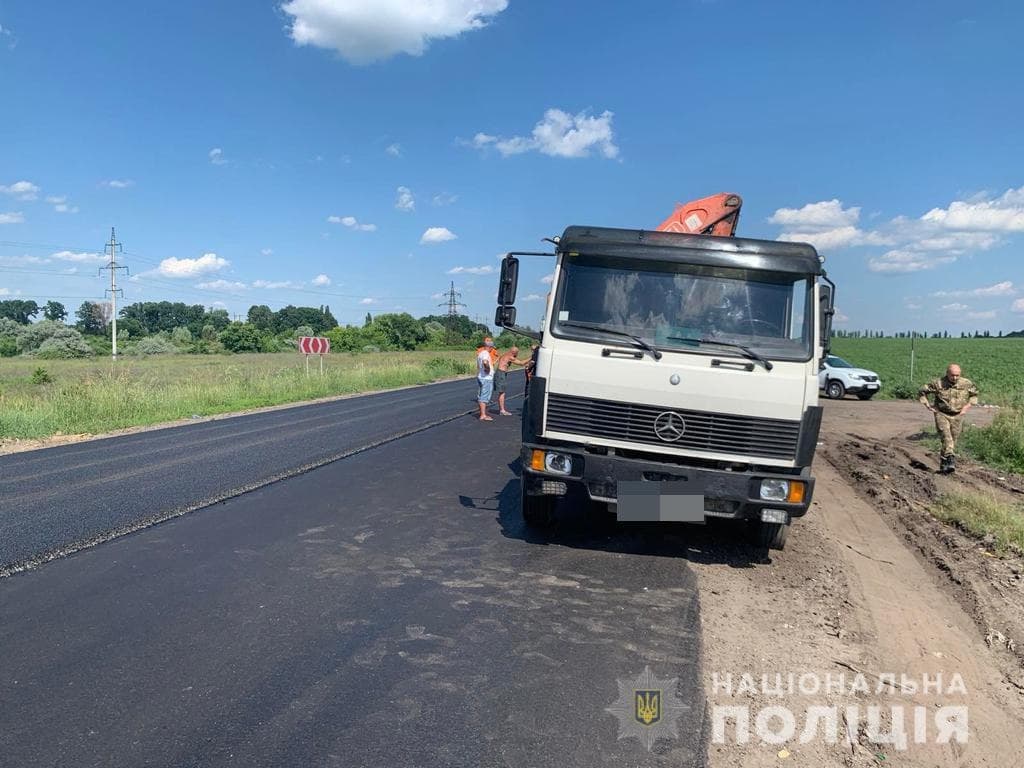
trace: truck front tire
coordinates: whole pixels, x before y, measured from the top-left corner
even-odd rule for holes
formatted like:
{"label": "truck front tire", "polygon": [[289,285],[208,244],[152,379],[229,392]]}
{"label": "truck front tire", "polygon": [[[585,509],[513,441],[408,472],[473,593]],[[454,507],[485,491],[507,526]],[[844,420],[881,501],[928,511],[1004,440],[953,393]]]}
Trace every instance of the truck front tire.
{"label": "truck front tire", "polygon": [[521,480],[521,510],[523,519],[527,526],[538,528],[547,528],[554,522],[554,508],[556,500],[555,496],[538,496],[526,494],[525,480]]}
{"label": "truck front tire", "polygon": [[755,521],[753,524],[753,538],[756,545],[773,550],[784,550],[789,528],[789,525],[780,523],[769,523],[761,521]]}

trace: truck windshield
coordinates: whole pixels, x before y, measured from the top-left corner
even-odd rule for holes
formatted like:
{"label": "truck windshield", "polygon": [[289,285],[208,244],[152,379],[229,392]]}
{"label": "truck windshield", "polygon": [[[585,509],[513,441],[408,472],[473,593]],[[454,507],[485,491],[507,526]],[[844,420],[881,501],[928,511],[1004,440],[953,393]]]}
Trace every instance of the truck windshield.
{"label": "truck windshield", "polygon": [[604,327],[639,337],[665,351],[705,351],[710,354],[722,354],[724,348],[704,342],[716,341],[742,345],[766,358],[807,361],[811,357],[812,319],[808,307],[813,307],[810,278],[797,274],[655,262],[639,262],[593,256],[577,256],[564,259],[554,306],[552,328],[556,336],[592,340],[594,336],[573,323]]}

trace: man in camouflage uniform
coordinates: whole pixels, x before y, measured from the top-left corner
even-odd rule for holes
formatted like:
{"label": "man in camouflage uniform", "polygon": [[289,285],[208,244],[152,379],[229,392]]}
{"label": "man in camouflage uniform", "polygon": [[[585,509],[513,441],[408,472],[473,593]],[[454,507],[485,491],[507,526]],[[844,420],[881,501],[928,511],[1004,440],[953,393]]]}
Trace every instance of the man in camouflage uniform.
{"label": "man in camouflage uniform", "polygon": [[930,382],[919,391],[919,401],[933,412],[936,426],[942,440],[942,446],[939,473],[947,474],[955,471],[955,445],[962,429],[964,415],[978,400],[978,390],[972,382],[961,375],[961,367],[954,363],[948,366],[945,376]]}

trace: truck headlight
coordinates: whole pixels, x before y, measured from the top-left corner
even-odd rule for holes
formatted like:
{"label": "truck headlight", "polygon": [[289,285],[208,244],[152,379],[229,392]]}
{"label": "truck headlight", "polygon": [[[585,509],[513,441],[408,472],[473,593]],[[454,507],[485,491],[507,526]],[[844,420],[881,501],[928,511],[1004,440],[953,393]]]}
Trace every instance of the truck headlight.
{"label": "truck headlight", "polygon": [[572,460],[570,456],[563,454],[551,452],[545,452],[544,463],[545,470],[554,474],[569,475],[572,469]]}
{"label": "truck headlight", "polygon": [[783,501],[787,498],[789,490],[789,481],[781,479],[765,479],[761,481],[760,492],[760,497],[762,500],[775,501]]}
{"label": "truck headlight", "polygon": [[768,501],[775,501],[791,503],[803,503],[807,487],[803,481],[793,481],[777,478],[769,478],[762,480],[760,488],[760,499]]}

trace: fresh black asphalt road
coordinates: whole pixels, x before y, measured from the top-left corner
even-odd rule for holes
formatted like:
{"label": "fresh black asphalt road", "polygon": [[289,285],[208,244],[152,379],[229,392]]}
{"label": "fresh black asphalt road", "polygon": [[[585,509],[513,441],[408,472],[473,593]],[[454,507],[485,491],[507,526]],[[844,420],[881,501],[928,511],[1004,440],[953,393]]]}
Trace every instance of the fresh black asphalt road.
{"label": "fresh black asphalt road", "polygon": [[[199,469],[220,478],[222,491],[354,448],[450,415],[456,418],[0,580],[0,765],[7,766],[599,766],[701,766],[705,762],[707,723],[701,680],[699,610],[685,532],[593,522],[573,509],[550,534],[524,530],[519,516],[518,419],[497,417],[489,424],[458,414],[472,407],[473,383],[464,381],[125,437],[3,459],[3,545],[23,558],[36,546],[68,545],[78,535],[185,505],[217,488]],[[619,721],[605,710],[619,699],[618,681],[635,679],[646,667],[659,679],[679,678],[670,691],[687,707],[674,721],[677,737],[659,739],[648,752],[635,736],[619,739]],[[106,473],[121,473],[121,481],[91,485]]]}

